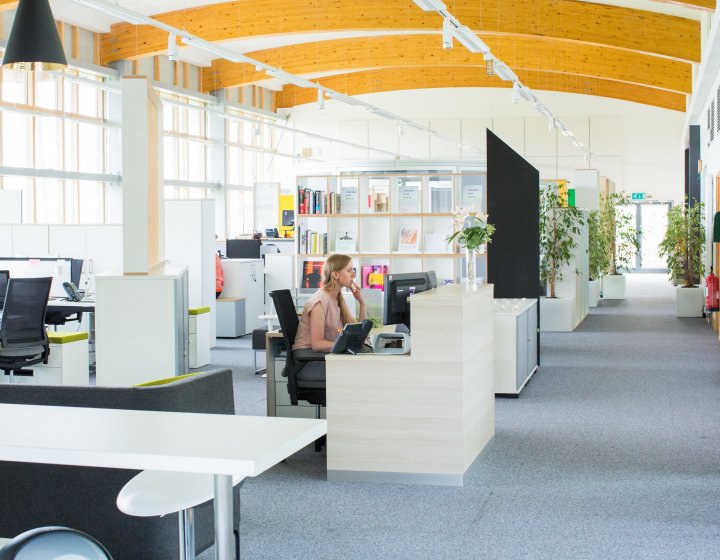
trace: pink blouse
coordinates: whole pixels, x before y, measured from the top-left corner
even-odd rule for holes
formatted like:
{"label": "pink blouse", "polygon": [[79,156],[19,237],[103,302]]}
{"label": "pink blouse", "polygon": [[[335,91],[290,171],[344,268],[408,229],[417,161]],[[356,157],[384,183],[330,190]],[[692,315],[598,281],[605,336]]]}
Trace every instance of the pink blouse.
{"label": "pink blouse", "polygon": [[324,312],[324,331],[323,336],[325,340],[335,341],[343,326],[341,316],[340,308],[337,301],[325,289],[320,289],[308,299],[304,306],[297,332],[293,350],[305,349],[312,348],[310,326],[310,313],[316,305],[320,304]]}

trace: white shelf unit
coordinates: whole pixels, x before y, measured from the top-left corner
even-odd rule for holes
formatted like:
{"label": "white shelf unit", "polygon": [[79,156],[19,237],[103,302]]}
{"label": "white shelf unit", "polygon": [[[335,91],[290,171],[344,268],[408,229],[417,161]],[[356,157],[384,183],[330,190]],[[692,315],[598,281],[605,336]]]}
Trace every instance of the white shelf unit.
{"label": "white shelf unit", "polygon": [[[435,270],[440,285],[445,281],[460,282],[464,269],[464,252],[456,246],[448,246],[446,239],[453,231],[453,210],[465,203],[468,207],[472,202],[478,210],[485,210],[486,184],[486,172],[425,174],[397,173],[350,175],[301,176],[297,178],[296,218],[297,284],[301,290],[315,290],[304,285],[305,261],[323,261],[329,254],[340,252],[353,256],[359,280],[362,267],[369,265],[385,265],[391,273],[413,272]],[[482,276],[486,267],[486,254],[481,252],[478,256],[478,275]],[[338,242],[349,231],[354,237],[354,242],[338,249]],[[410,243],[401,243],[401,235],[403,231],[407,234],[404,239],[411,239]],[[315,232],[315,243],[306,235],[308,231]],[[325,247],[320,240],[326,236]]]}

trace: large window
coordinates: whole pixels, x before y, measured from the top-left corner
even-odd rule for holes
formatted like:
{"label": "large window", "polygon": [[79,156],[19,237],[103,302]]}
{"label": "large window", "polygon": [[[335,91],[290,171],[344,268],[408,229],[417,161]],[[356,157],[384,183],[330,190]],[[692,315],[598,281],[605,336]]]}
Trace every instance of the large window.
{"label": "large window", "polygon": [[107,131],[106,114],[107,94],[103,87],[101,76],[75,70],[68,69],[64,75],[40,72],[28,73],[3,70],[0,76],[0,128],[2,132],[2,148],[0,152],[0,189],[22,190],[23,194],[23,221],[27,223],[104,223],[106,214],[105,202],[107,184],[102,181],[84,180],[87,176],[77,177],[77,173],[101,175],[106,174]]}

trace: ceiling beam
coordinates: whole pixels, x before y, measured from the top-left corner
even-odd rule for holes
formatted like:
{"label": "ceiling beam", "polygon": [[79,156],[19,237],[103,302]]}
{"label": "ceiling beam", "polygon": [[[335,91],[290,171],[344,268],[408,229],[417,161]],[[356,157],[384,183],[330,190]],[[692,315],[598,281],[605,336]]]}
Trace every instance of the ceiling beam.
{"label": "ceiling beam", "polygon": [[[698,21],[646,11],[573,0],[467,0],[460,6],[453,5],[454,16],[484,37],[492,33],[568,40],[589,44],[603,45],[692,62],[700,61],[700,25]],[[442,20],[435,12],[423,12],[410,0],[399,0],[389,7],[387,0],[366,0],[362,2],[339,2],[335,0],[246,0],[214,4],[154,15],[157,20],[185,30],[210,42],[221,42],[247,38],[340,31],[362,32],[371,30],[440,32]],[[167,33],[151,26],[118,23],[101,40],[102,64],[124,59],[132,59],[164,52],[167,48]]]}
{"label": "ceiling beam", "polygon": [[[525,72],[542,71],[584,76],[642,85],[683,93],[692,93],[691,64],[659,57],[602,47],[574,44],[568,41],[497,36],[493,36],[488,41],[495,55],[513,69],[522,79]],[[482,55],[474,54],[459,46],[452,49],[443,49],[437,35],[406,35],[402,36],[380,36],[309,43],[248,53],[253,59],[297,75],[320,73],[343,73],[353,70],[376,69],[385,67],[464,66],[477,67],[484,64]],[[202,91],[207,91],[249,84],[269,78],[263,71],[257,72],[253,65],[233,63],[223,59],[215,59],[211,67],[202,70]],[[493,78],[499,86],[501,79]]]}
{"label": "ceiling beam", "polygon": [[[333,90],[345,92],[349,95],[430,88],[463,87],[504,87],[510,89],[509,82],[500,82],[494,78],[487,76],[483,68],[451,67],[433,67],[429,68],[389,68],[338,75],[318,80],[320,84]],[[552,91],[599,96],[640,103],[656,107],[678,111],[686,111],[686,95],[647,87],[594,78],[588,78],[548,72],[534,71],[523,77],[523,82],[535,91]],[[276,96],[277,107],[287,108],[297,105],[316,102],[317,98],[316,90],[287,85]],[[558,115],[562,117],[561,107],[551,107]]]}

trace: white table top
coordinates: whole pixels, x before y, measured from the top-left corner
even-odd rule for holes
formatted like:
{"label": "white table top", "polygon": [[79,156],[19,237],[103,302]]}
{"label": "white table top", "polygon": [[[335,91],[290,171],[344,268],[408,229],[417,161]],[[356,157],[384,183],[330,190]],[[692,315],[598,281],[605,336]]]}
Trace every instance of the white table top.
{"label": "white table top", "polygon": [[326,420],[181,413],[27,405],[0,404],[0,425],[14,427],[0,432],[0,460],[116,468],[143,469],[230,475],[256,476],[327,433]]}

